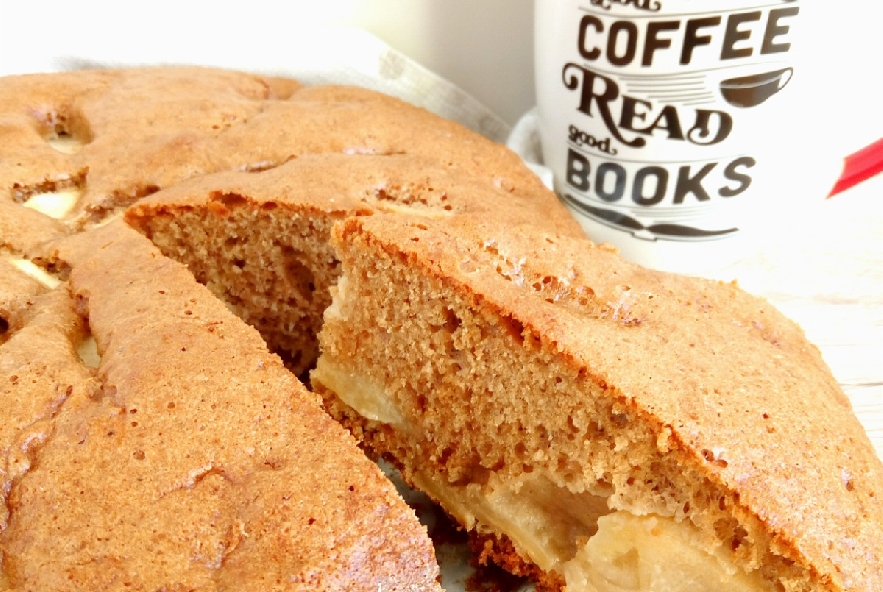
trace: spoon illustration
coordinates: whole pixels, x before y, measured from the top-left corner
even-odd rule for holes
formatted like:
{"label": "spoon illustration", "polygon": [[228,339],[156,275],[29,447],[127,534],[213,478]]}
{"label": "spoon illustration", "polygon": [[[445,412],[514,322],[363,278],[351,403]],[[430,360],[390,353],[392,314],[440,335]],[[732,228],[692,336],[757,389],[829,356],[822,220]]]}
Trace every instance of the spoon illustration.
{"label": "spoon illustration", "polygon": [[730,228],[719,230],[706,230],[676,223],[657,223],[645,225],[631,216],[611,210],[582,203],[570,196],[565,194],[567,201],[597,220],[630,233],[636,238],[653,241],[661,239],[678,240],[690,240],[714,238],[737,232],[738,228]]}

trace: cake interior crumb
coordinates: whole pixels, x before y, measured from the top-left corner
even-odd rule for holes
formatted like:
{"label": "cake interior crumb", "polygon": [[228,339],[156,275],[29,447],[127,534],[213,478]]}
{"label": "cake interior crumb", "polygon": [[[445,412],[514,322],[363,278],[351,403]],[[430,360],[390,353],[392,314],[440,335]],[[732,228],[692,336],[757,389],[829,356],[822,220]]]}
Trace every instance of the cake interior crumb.
{"label": "cake interior crumb", "polygon": [[163,253],[187,265],[198,281],[204,284],[238,316],[258,330],[270,348],[281,356],[290,370],[300,376],[313,367],[318,356],[317,334],[322,322],[323,311],[331,304],[329,288],[339,277],[338,262],[327,242],[332,219],[295,213],[278,214],[272,209],[256,209],[244,204],[244,198],[229,197],[217,208],[177,212],[170,219],[157,216],[143,221],[143,230]]}

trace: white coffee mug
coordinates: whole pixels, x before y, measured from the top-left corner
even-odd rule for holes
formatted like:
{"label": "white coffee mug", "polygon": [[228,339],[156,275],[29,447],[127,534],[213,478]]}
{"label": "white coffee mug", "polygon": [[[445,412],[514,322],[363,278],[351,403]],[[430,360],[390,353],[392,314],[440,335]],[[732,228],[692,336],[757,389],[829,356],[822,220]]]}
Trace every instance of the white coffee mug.
{"label": "white coffee mug", "polygon": [[809,75],[807,2],[793,0],[535,0],[535,57],[538,115],[545,165],[553,171],[556,191],[594,241],[614,243],[625,257],[650,267],[694,273],[726,266],[751,251],[759,233],[793,223],[793,215],[813,196],[821,200],[835,183],[843,164],[842,146],[828,140],[835,124],[818,123],[812,111],[813,100],[826,100],[818,93],[819,79]]}

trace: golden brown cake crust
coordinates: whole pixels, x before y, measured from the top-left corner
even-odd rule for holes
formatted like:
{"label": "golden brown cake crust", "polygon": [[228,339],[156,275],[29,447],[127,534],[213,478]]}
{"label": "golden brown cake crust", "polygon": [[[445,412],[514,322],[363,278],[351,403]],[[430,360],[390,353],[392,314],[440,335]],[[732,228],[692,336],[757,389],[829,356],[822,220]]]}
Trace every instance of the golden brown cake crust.
{"label": "golden brown cake crust", "polygon": [[7,251],[31,258],[39,257],[45,254],[45,245],[69,232],[63,223],[38,212],[25,207],[4,196],[0,196],[0,252]]}
{"label": "golden brown cake crust", "polygon": [[554,572],[545,572],[521,557],[511,542],[503,535],[480,535],[473,531],[469,538],[469,545],[479,565],[488,565],[492,563],[504,568],[510,573],[528,578],[535,583],[536,592],[557,592],[565,589],[565,582],[563,578]]}
{"label": "golden brown cake crust", "polygon": [[[477,315],[510,328],[512,348],[541,359],[556,360],[571,375],[602,388],[604,400],[622,411],[621,420],[647,426],[655,437],[655,448],[683,471],[726,495],[720,502],[734,515],[761,525],[770,534],[769,550],[806,569],[815,586],[828,590],[872,590],[883,580],[883,469],[849,404],[818,352],[799,328],[764,301],[728,284],[655,272],[626,263],[615,254],[584,241],[523,228],[504,228],[462,217],[444,221],[378,216],[348,219],[335,228],[334,240],[346,270],[361,277],[387,277],[378,270],[404,265],[439,291],[434,298],[463,298]],[[482,466],[514,473],[533,452],[537,430],[550,434],[535,453],[553,463],[568,456],[567,426],[555,437],[560,418],[571,417],[569,430],[580,424],[586,402],[557,390],[554,406],[540,401],[513,401],[514,409],[499,409],[501,394],[485,400],[479,390],[465,407],[472,415],[460,418],[456,408],[422,408],[419,425],[446,425],[441,431],[425,436],[442,449],[445,429],[465,421],[482,423],[482,430],[456,432],[455,449],[483,450]],[[339,348],[339,340],[331,334],[323,340],[323,347]],[[384,313],[371,309],[374,321],[384,327]],[[522,431],[513,434],[503,429],[521,420]],[[682,512],[688,517],[699,510],[695,506]],[[449,471],[457,452],[445,459]]]}
{"label": "golden brown cake crust", "polygon": [[[0,425],[0,487],[8,514],[0,523],[0,590],[248,590],[438,590],[438,570],[426,532],[380,471],[358,451],[349,435],[322,411],[315,396],[307,392],[266,349],[256,332],[237,319],[180,265],[164,257],[139,234],[118,222],[65,240],[57,249],[58,262],[71,267],[69,281],[38,300],[10,324],[16,331],[0,349],[0,380],[4,417]],[[73,348],[88,328],[102,357],[96,371],[83,365]],[[26,437],[27,447],[13,445]]]}

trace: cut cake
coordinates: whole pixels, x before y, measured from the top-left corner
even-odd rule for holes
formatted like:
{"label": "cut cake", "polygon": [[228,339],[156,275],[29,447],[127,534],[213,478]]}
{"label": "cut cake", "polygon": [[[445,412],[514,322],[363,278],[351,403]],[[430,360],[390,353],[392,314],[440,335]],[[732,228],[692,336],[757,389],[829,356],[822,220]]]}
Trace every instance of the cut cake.
{"label": "cut cake", "polygon": [[[329,410],[372,454],[388,458],[471,532],[479,557],[567,592],[649,590],[879,590],[883,562],[882,466],[817,350],[798,327],[735,286],[647,271],[580,237],[580,228],[516,155],[429,113],[373,92],[344,87],[301,88],[296,82],[193,68],[84,72],[0,79],[0,124],[8,133],[9,157],[0,158],[0,251],[16,258],[16,267],[0,265],[0,277],[16,277],[0,328],[7,349],[26,329],[34,312],[55,310],[45,317],[70,357],[70,346],[90,326],[102,353],[98,375],[77,363],[64,365],[84,387],[19,410],[35,427],[49,417],[50,436],[11,431],[10,442],[28,442],[53,471],[7,469],[6,585],[39,563],[14,558],[80,539],[82,565],[94,567],[106,533],[79,539],[76,530],[61,537],[27,536],[51,529],[54,515],[40,510],[41,496],[57,497],[75,509],[71,519],[93,520],[77,499],[76,472],[145,449],[115,446],[109,440],[87,458],[57,452],[83,431],[76,425],[104,426],[127,402],[105,384],[111,370],[141,386],[172,375],[148,360],[108,365],[108,343],[154,339],[150,334],[122,337],[93,310],[70,309],[90,287],[112,303],[111,288],[133,281],[127,310],[143,315],[134,294],[149,293],[150,265],[135,274],[90,265],[101,244],[140,244],[119,225],[88,232],[59,250],[58,239],[104,223],[137,200],[125,218],[169,256],[184,262],[232,311],[255,326],[298,375],[310,369],[322,350],[311,383]],[[178,490],[195,493],[181,514],[198,516],[213,504],[231,503],[251,466],[239,448],[221,446],[231,468],[199,463],[190,477],[177,477]],[[381,556],[378,574],[400,561],[410,566],[400,577],[431,578],[434,564],[414,530],[413,556],[397,555],[398,542],[364,537],[393,554]],[[237,535],[234,527],[218,545],[285,563],[293,552]],[[74,265],[69,282],[50,292],[20,276],[31,260],[51,271]],[[162,484],[158,475],[111,487],[118,494],[132,486],[130,506]],[[162,327],[192,322],[185,301],[166,311]],[[94,498],[104,485],[122,478],[102,464],[101,478],[82,490]],[[177,447],[208,454],[198,446],[200,434],[183,433]],[[185,355],[169,336],[164,352],[178,369]],[[277,486],[255,477],[256,507]],[[237,581],[257,581],[256,564],[238,564]],[[39,480],[69,474],[71,477],[48,491]],[[202,424],[223,434],[231,423],[219,418]],[[134,544],[150,534],[143,527],[128,531]],[[138,368],[148,367],[149,382],[138,382]],[[135,438],[139,429],[106,438]]]}
{"label": "cut cake", "polygon": [[270,347],[284,356],[290,368],[299,373],[313,367],[318,353],[316,337],[324,311],[331,302],[329,289],[339,276],[338,261],[329,243],[331,226],[347,216],[377,213],[406,214],[414,211],[437,219],[466,215],[477,219],[492,218],[505,225],[531,221],[576,236],[583,232],[551,192],[524,195],[497,187],[491,180],[470,175],[458,168],[425,157],[400,154],[383,156],[369,155],[320,154],[303,156],[261,173],[228,172],[196,178],[146,198],[127,210],[126,220],[154,241],[165,254],[185,263],[195,276],[228,304],[235,313],[260,330]]}

